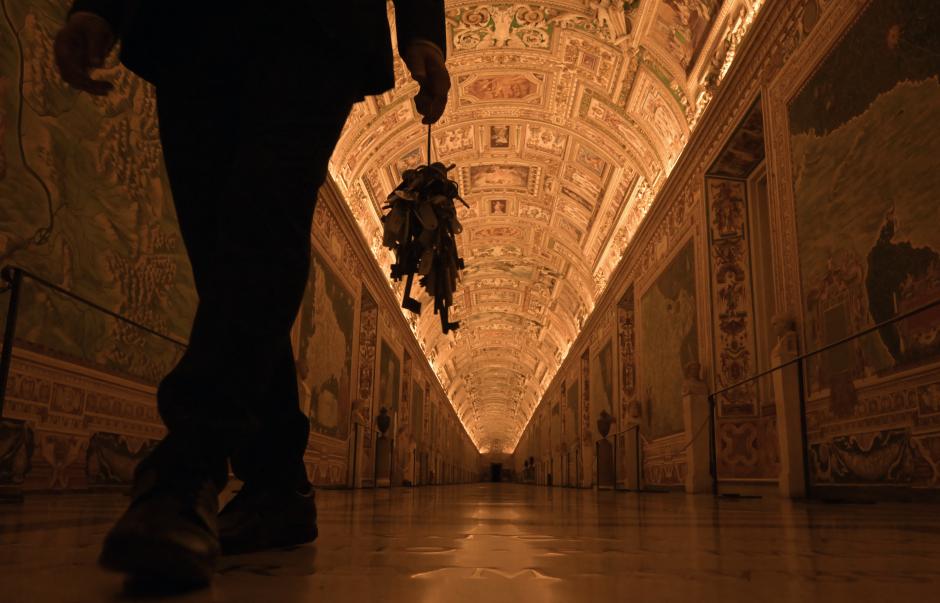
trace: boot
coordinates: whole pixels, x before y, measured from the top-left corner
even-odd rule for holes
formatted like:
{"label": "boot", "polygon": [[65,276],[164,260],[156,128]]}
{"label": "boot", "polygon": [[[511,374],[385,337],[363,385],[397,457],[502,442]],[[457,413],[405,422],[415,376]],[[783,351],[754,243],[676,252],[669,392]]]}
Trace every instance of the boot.
{"label": "boot", "polygon": [[98,564],[107,569],[127,574],[131,580],[169,583],[183,587],[201,587],[209,583],[220,553],[217,523],[218,501],[218,488],[212,480],[186,476],[178,476],[171,479],[161,475],[152,467],[140,467],[135,478],[135,487],[130,506],[106,536]]}
{"label": "boot", "polygon": [[314,541],[318,536],[317,519],[314,490],[308,485],[299,490],[295,488],[276,488],[256,486],[247,483],[226,506],[219,515],[220,540],[223,554],[238,554],[298,545]]}

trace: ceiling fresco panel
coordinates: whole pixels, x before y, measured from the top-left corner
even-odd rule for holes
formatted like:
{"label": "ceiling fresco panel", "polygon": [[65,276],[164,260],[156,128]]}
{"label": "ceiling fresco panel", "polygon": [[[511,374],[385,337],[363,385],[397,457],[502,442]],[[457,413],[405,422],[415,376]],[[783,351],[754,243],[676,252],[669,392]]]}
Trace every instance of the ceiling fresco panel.
{"label": "ceiling fresco panel", "polygon": [[692,68],[697,57],[700,53],[720,8],[721,0],[663,0],[657,3],[656,18],[652,34],[653,39],[669,52],[670,56],[687,72]]}

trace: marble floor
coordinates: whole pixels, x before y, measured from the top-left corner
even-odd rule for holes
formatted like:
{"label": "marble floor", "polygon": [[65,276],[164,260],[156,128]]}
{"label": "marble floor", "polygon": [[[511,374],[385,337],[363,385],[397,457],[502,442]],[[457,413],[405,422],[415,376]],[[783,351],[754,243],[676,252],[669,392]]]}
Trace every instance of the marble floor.
{"label": "marble floor", "polygon": [[[408,489],[318,492],[321,538],[313,545],[286,550],[224,558],[212,588],[178,597],[162,597],[157,600],[197,602],[298,602],[341,601],[518,603],[598,601],[803,601],[940,601],[940,515],[936,506],[922,504],[833,505],[764,499],[715,499],[709,496],[599,492],[505,484],[476,484]],[[0,602],[18,603],[134,601],[138,597],[123,590],[120,577],[100,571],[94,563],[101,538],[126,501],[121,495],[33,495],[23,505],[0,505]]]}

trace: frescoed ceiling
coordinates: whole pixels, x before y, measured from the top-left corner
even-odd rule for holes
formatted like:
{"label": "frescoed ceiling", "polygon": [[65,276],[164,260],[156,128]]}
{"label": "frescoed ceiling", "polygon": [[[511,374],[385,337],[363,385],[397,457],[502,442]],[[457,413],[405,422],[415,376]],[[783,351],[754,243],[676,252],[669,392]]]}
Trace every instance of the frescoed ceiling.
{"label": "frescoed ceiling", "polygon": [[[462,327],[446,337],[430,307],[413,323],[417,336],[466,428],[481,451],[511,451],[655,195],[676,161],[761,0],[554,0],[535,3],[482,3],[470,0],[447,0],[448,64],[453,82],[448,110],[432,132],[432,159],[458,165],[453,173],[470,208],[459,211],[464,230],[458,241],[467,266],[454,306]],[[331,172],[385,272],[393,259],[381,246],[380,208],[405,169],[426,162],[426,133],[410,101],[417,89],[400,61],[396,63],[397,88],[383,95],[367,99],[355,107],[331,162]]]}

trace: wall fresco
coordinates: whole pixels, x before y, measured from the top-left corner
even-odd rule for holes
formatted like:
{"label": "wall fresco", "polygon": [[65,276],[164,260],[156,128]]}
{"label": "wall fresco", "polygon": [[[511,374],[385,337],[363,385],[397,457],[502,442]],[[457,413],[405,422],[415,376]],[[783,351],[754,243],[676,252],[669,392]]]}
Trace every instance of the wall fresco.
{"label": "wall fresco", "polygon": [[[829,343],[940,296],[940,233],[932,226],[940,220],[940,206],[937,202],[940,178],[933,161],[940,149],[940,59],[935,31],[940,22],[934,3],[926,1],[875,0],[790,105],[790,126],[798,237],[806,319],[805,336],[811,349]],[[811,389],[833,388],[834,404],[851,405],[852,381],[935,360],[940,352],[940,310],[894,325],[836,351],[810,366]]]}
{"label": "wall fresco", "polygon": [[[940,16],[933,1],[873,0],[820,65],[788,107],[790,141],[806,345],[810,351],[940,297],[940,205],[937,201],[940,177],[934,163],[940,149],[940,40],[936,36]],[[940,310],[935,309],[889,326],[814,358],[807,366],[808,387],[815,402],[808,408],[813,479],[824,484],[861,484],[884,483],[936,487],[936,425],[931,413],[920,412],[936,404],[936,389],[911,388],[909,376],[905,388],[894,393],[883,390],[899,370],[925,377],[940,357]],[[879,410],[900,404],[910,409],[905,412]]]}
{"label": "wall fresco", "polygon": [[[16,0],[2,3],[0,23],[0,266],[16,264],[95,302],[154,329],[186,340],[197,299],[185,250],[182,244],[163,167],[157,129],[156,106],[152,88],[117,65],[113,56],[101,73],[116,86],[110,95],[98,98],[72,90],[55,74],[52,41],[70,3],[59,0],[38,3]],[[177,348],[36,285],[25,286],[17,337],[39,349],[156,383],[175,364]],[[0,320],[6,313],[6,302],[0,304]]]}
{"label": "wall fresco", "polygon": [[18,485],[24,482],[32,467],[32,460],[35,448],[35,435],[33,430],[25,421],[6,419],[1,419],[0,424],[0,485]]}
{"label": "wall fresco", "polygon": [[350,395],[354,323],[355,319],[355,298],[351,295],[319,253],[314,249],[311,260],[311,274],[301,311],[297,319],[299,327],[298,368],[301,392],[301,406],[306,409],[311,421],[311,432],[345,441],[349,433],[351,409]]}
{"label": "wall fresco", "polygon": [[625,292],[618,305],[618,342],[620,357],[620,412],[619,417],[623,429],[630,423],[636,423],[641,417],[641,407],[636,398],[636,318],[634,288],[632,284]]}
{"label": "wall fresco", "polygon": [[84,365],[48,356],[29,349],[15,348],[4,408],[4,418],[0,423],[0,483],[15,484],[26,490],[59,490],[82,489],[92,486],[127,486],[137,463],[165,432],[156,411],[154,386],[90,368]]}
{"label": "wall fresco", "polygon": [[[592,400],[591,417],[591,429],[595,439],[600,439],[597,425],[597,421],[601,413],[606,411],[616,423],[617,419],[616,406],[614,395],[615,382],[613,342],[609,339],[592,358],[591,369]],[[611,429],[612,434],[617,431],[616,426]]]}
{"label": "wall fresco", "polygon": [[392,479],[393,485],[398,485],[400,480],[413,480],[413,452],[414,440],[411,414],[412,410],[412,403],[411,399],[412,391],[412,360],[410,355],[406,350],[403,355],[402,366],[402,375],[400,387],[399,408],[397,415],[397,429],[395,435],[395,450],[396,465],[392,471]]}
{"label": "wall fresco", "polygon": [[640,298],[639,320],[638,370],[642,386],[642,432],[649,440],[677,433],[683,430],[681,391],[685,365],[698,361],[698,343],[696,309],[695,267],[693,241],[688,241]]}
{"label": "wall fresco", "polygon": [[[733,135],[710,168],[705,182],[708,207],[712,304],[712,327],[715,364],[715,388],[720,389],[741,382],[767,366],[761,365],[757,354],[756,329],[769,327],[755,324],[754,268],[751,255],[754,242],[751,231],[750,203],[761,201],[750,199],[746,180],[764,159],[764,134],[761,104],[758,100],[738,125]],[[773,479],[779,475],[779,446],[771,383],[768,379],[763,382],[748,382],[716,398],[719,421],[716,426],[717,468],[719,479]],[[773,275],[767,274],[762,282],[769,283]]]}
{"label": "wall fresco", "polygon": [[104,432],[98,432],[92,435],[88,443],[85,464],[85,469],[89,485],[117,485],[130,486],[133,481],[134,470],[139,462],[148,456],[158,442],[154,440]]}
{"label": "wall fresco", "polygon": [[762,416],[753,418],[720,419],[717,424],[715,439],[717,450],[717,466],[719,479],[775,479],[779,476],[780,462],[776,417],[766,409]]}
{"label": "wall fresco", "polygon": [[372,416],[378,412],[373,403],[373,392],[375,388],[375,370],[379,309],[374,299],[364,285],[361,289],[359,313],[358,389],[352,403],[352,422],[361,426],[362,433],[361,438],[361,473],[364,487],[370,483],[375,472],[374,463],[373,440],[377,433]]}
{"label": "wall fresco", "polygon": [[592,403],[591,396],[590,349],[586,349],[580,357],[580,378],[581,386],[580,423],[581,451],[582,464],[581,473],[581,486],[591,486],[593,478],[594,439],[594,430],[591,424],[591,409]]}
{"label": "wall fresco", "polygon": [[640,444],[639,440],[632,446],[628,446],[629,439],[626,431],[639,424],[641,417],[641,405],[637,397],[636,340],[636,326],[635,289],[632,283],[620,298],[617,307],[617,337],[619,358],[620,378],[618,386],[619,410],[619,424],[613,431],[618,434],[616,441],[616,468],[618,481],[624,482],[627,472],[634,472],[633,467],[638,460],[633,460],[636,455],[636,447]]}
{"label": "wall fresco", "polygon": [[[709,178],[706,184],[706,195],[709,202],[711,269],[714,325],[714,343],[716,359],[715,382],[716,389],[722,389],[742,381],[756,372],[751,269],[746,185],[743,181]],[[719,396],[717,401],[719,413],[722,417],[735,416],[756,416],[758,412],[757,382],[751,382]]]}
{"label": "wall fresco", "polygon": [[358,369],[359,375],[357,397],[353,406],[353,420],[365,426],[371,426],[372,400],[375,366],[379,308],[367,289],[363,287],[361,291],[359,318],[360,322],[359,335],[359,354]]}
{"label": "wall fresco", "polygon": [[[185,341],[197,300],[162,164],[153,88],[119,66],[112,55],[99,75],[115,84],[113,93],[100,98],[74,92],[56,75],[51,43],[67,12],[70,2],[10,0],[0,3],[0,265],[16,264],[138,322]],[[23,289],[15,357],[0,429],[0,481],[16,483],[28,490],[71,490],[97,486],[123,486],[147,443],[161,439],[164,431],[156,411],[153,387],[177,360],[180,349],[28,283]],[[295,348],[307,390],[302,392],[304,408],[316,413],[305,461],[316,484],[337,486],[347,482],[350,403],[366,400],[355,409],[368,426],[373,391],[375,351],[373,309],[386,303],[363,295],[361,316],[356,315],[360,281],[369,270],[359,259],[360,236],[345,225],[346,205],[331,188],[327,203],[322,198],[315,214],[314,242],[321,256],[317,266],[331,265],[340,276],[349,275],[348,291],[316,300],[321,309],[341,299],[348,312],[332,311],[338,331],[321,323],[318,330],[340,332],[348,347],[332,355],[343,360],[337,379],[319,383],[339,402],[313,401],[311,370],[323,355],[312,329],[317,309],[306,306],[307,329]],[[394,132],[414,116],[410,104],[389,106],[386,118],[370,136]],[[413,143],[395,157],[399,169],[422,160],[424,147]],[[468,468],[473,457],[467,437],[461,431],[460,463]],[[308,293],[308,302],[319,296],[316,267]],[[473,146],[471,127],[454,143]],[[412,343],[407,327],[396,324],[397,336]],[[351,364],[353,333],[362,341]],[[0,296],[0,322],[4,318],[7,296]],[[350,373],[355,364],[364,370]]]}
{"label": "wall fresco", "polygon": [[684,433],[676,436],[669,436],[653,442],[643,440],[641,454],[641,479],[643,484],[661,487],[675,487],[683,484],[688,467],[686,454],[682,450],[684,438]]}
{"label": "wall fresco", "polygon": [[379,385],[377,390],[378,400],[377,408],[386,407],[391,416],[399,410],[399,400],[401,385],[401,362],[398,356],[384,339],[381,346],[379,366]]}
{"label": "wall fresco", "polygon": [[807,420],[807,429],[810,443],[809,456],[813,479],[817,485],[859,485],[908,486],[918,488],[940,488],[940,383],[935,376],[923,375],[901,388],[883,386],[860,392],[857,410],[850,419],[835,415],[824,400],[810,402]]}

